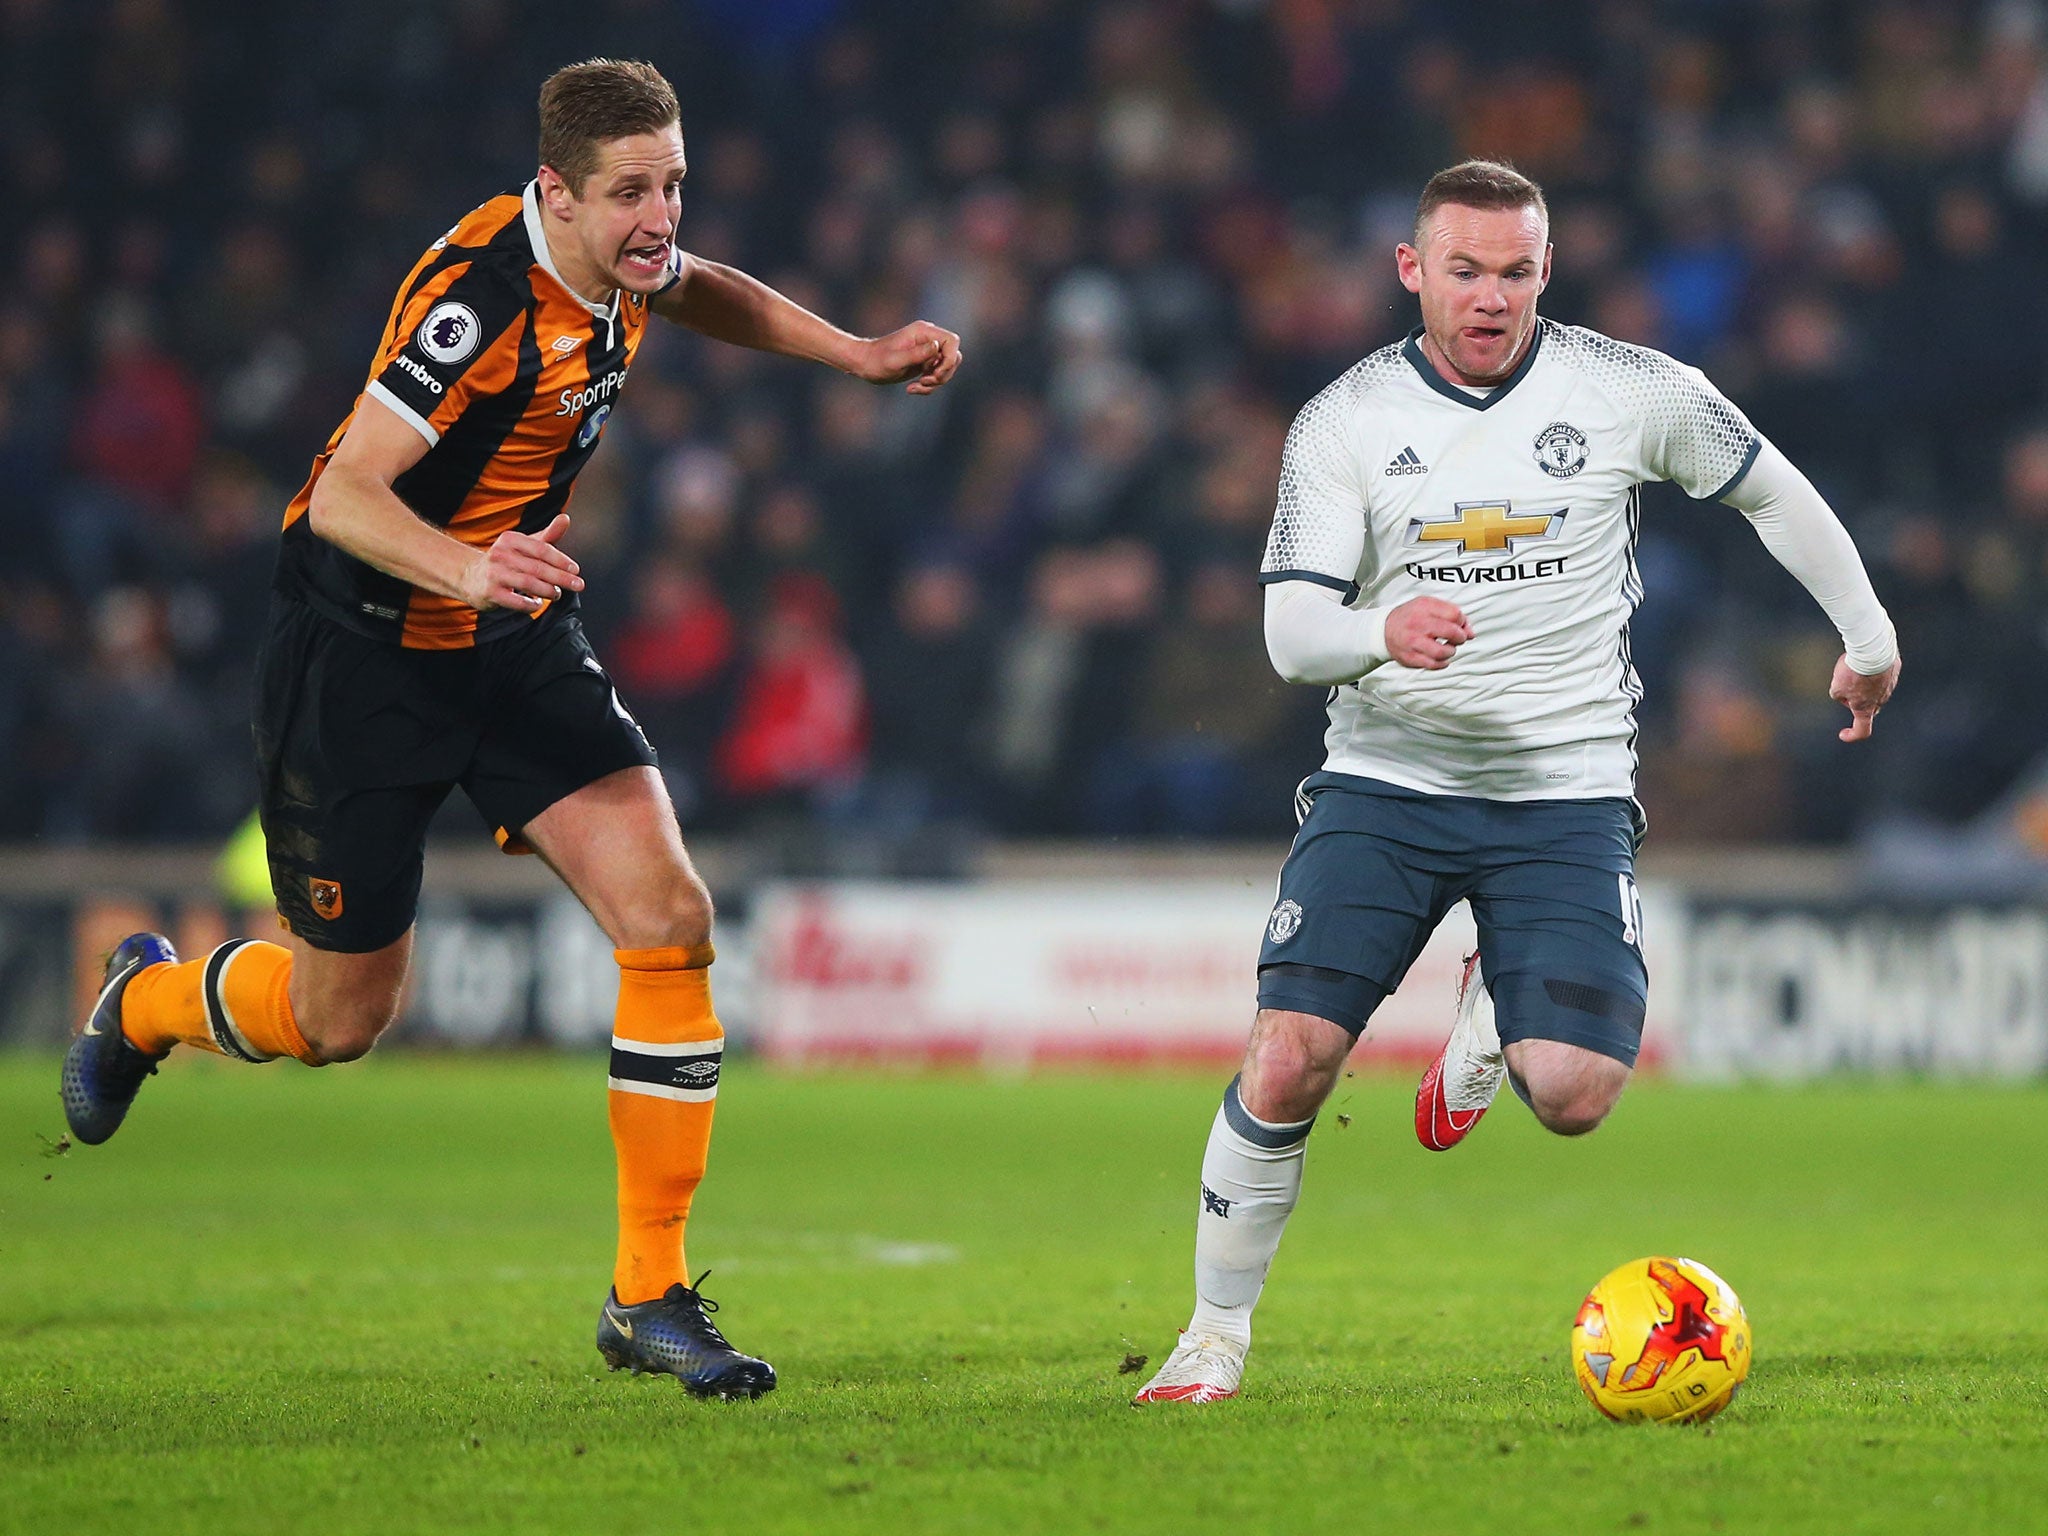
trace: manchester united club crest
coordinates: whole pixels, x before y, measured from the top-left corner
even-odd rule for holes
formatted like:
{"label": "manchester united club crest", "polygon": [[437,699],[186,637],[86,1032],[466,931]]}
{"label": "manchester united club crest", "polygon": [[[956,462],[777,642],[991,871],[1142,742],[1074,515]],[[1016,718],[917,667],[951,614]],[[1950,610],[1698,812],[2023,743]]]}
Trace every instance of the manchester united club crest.
{"label": "manchester united club crest", "polygon": [[1533,445],[1536,464],[1554,478],[1569,478],[1584,468],[1588,456],[1587,439],[1579,429],[1567,422],[1558,421],[1548,425],[1536,437]]}
{"label": "manchester united club crest", "polygon": [[1273,909],[1268,926],[1268,936],[1275,945],[1283,944],[1290,940],[1300,928],[1303,914],[1302,907],[1292,899],[1284,899]]}
{"label": "manchester united club crest", "polygon": [[309,893],[311,905],[318,916],[324,920],[331,921],[341,917],[343,910],[343,894],[340,882],[311,877],[309,881]]}

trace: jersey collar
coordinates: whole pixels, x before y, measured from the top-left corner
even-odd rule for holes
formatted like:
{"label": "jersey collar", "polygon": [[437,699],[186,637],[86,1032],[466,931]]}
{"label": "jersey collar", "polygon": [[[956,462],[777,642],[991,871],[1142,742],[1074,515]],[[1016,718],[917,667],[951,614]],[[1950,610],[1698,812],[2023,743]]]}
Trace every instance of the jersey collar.
{"label": "jersey collar", "polygon": [[620,295],[614,288],[609,304],[592,303],[567,284],[555,266],[545,235],[538,193],[538,184],[536,179],[527,184],[522,196],[525,226],[535,261],[573,301],[597,317],[614,324],[617,320]]}
{"label": "jersey collar", "polygon": [[1475,397],[1445,380],[1418,346],[1424,330],[1419,326],[1410,332],[1402,347],[1402,355],[1412,366],[1425,384],[1446,398],[1472,409],[1483,411],[1498,403],[1528,375],[1540,351],[1548,323],[1539,317],[1529,346],[1522,360],[1510,375],[1483,397]]}

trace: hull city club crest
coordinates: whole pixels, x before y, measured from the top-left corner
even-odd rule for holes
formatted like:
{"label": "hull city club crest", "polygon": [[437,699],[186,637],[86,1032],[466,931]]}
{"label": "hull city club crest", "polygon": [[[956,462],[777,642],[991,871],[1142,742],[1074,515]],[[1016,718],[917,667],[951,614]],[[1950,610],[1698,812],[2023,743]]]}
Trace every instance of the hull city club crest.
{"label": "hull city club crest", "polygon": [[340,882],[311,877],[309,881],[309,894],[311,905],[318,916],[324,920],[332,921],[340,917],[343,911],[343,896]]}
{"label": "hull city club crest", "polygon": [[1581,431],[1567,422],[1558,421],[1547,425],[1534,441],[1534,456],[1537,463],[1546,473],[1556,478],[1567,478],[1576,474],[1586,465],[1588,454],[1587,439]]}

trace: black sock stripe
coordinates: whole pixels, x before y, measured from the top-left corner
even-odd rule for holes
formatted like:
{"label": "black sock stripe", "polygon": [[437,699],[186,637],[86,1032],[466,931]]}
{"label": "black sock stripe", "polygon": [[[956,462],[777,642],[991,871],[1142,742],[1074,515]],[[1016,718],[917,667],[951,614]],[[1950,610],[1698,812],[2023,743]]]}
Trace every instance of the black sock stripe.
{"label": "black sock stripe", "polygon": [[715,1090],[719,1083],[722,1050],[713,1050],[683,1055],[636,1052],[615,1043],[611,1048],[609,1074],[612,1079],[664,1087],[702,1091]]}
{"label": "black sock stripe", "polygon": [[218,988],[228,963],[236,953],[255,941],[247,939],[231,940],[217,948],[209,955],[202,979],[202,994],[210,1033],[222,1053],[245,1062],[258,1063],[263,1059],[246,1050],[228,1022],[225,1006]]}

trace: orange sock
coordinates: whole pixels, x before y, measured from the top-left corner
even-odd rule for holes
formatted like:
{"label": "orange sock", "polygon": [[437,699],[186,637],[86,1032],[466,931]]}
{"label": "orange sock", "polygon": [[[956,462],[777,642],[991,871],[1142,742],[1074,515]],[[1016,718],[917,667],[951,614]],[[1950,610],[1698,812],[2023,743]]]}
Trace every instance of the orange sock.
{"label": "orange sock", "polygon": [[660,1296],[672,1283],[688,1284],[683,1239],[689,1208],[706,1166],[723,1045],[723,1030],[712,1009],[708,973],[714,950],[709,946],[614,951],[621,973],[609,1072],[609,1116],[618,1167],[619,1242],[613,1287],[621,1303],[632,1304]]}
{"label": "orange sock", "polygon": [[131,1044],[157,1055],[177,1044],[188,1044],[247,1062],[266,1062],[284,1054],[317,1066],[297,1027],[288,995],[292,958],[289,949],[260,941],[240,939],[221,945],[205,957],[186,962],[150,965],[130,980],[122,999],[122,1032]]}

